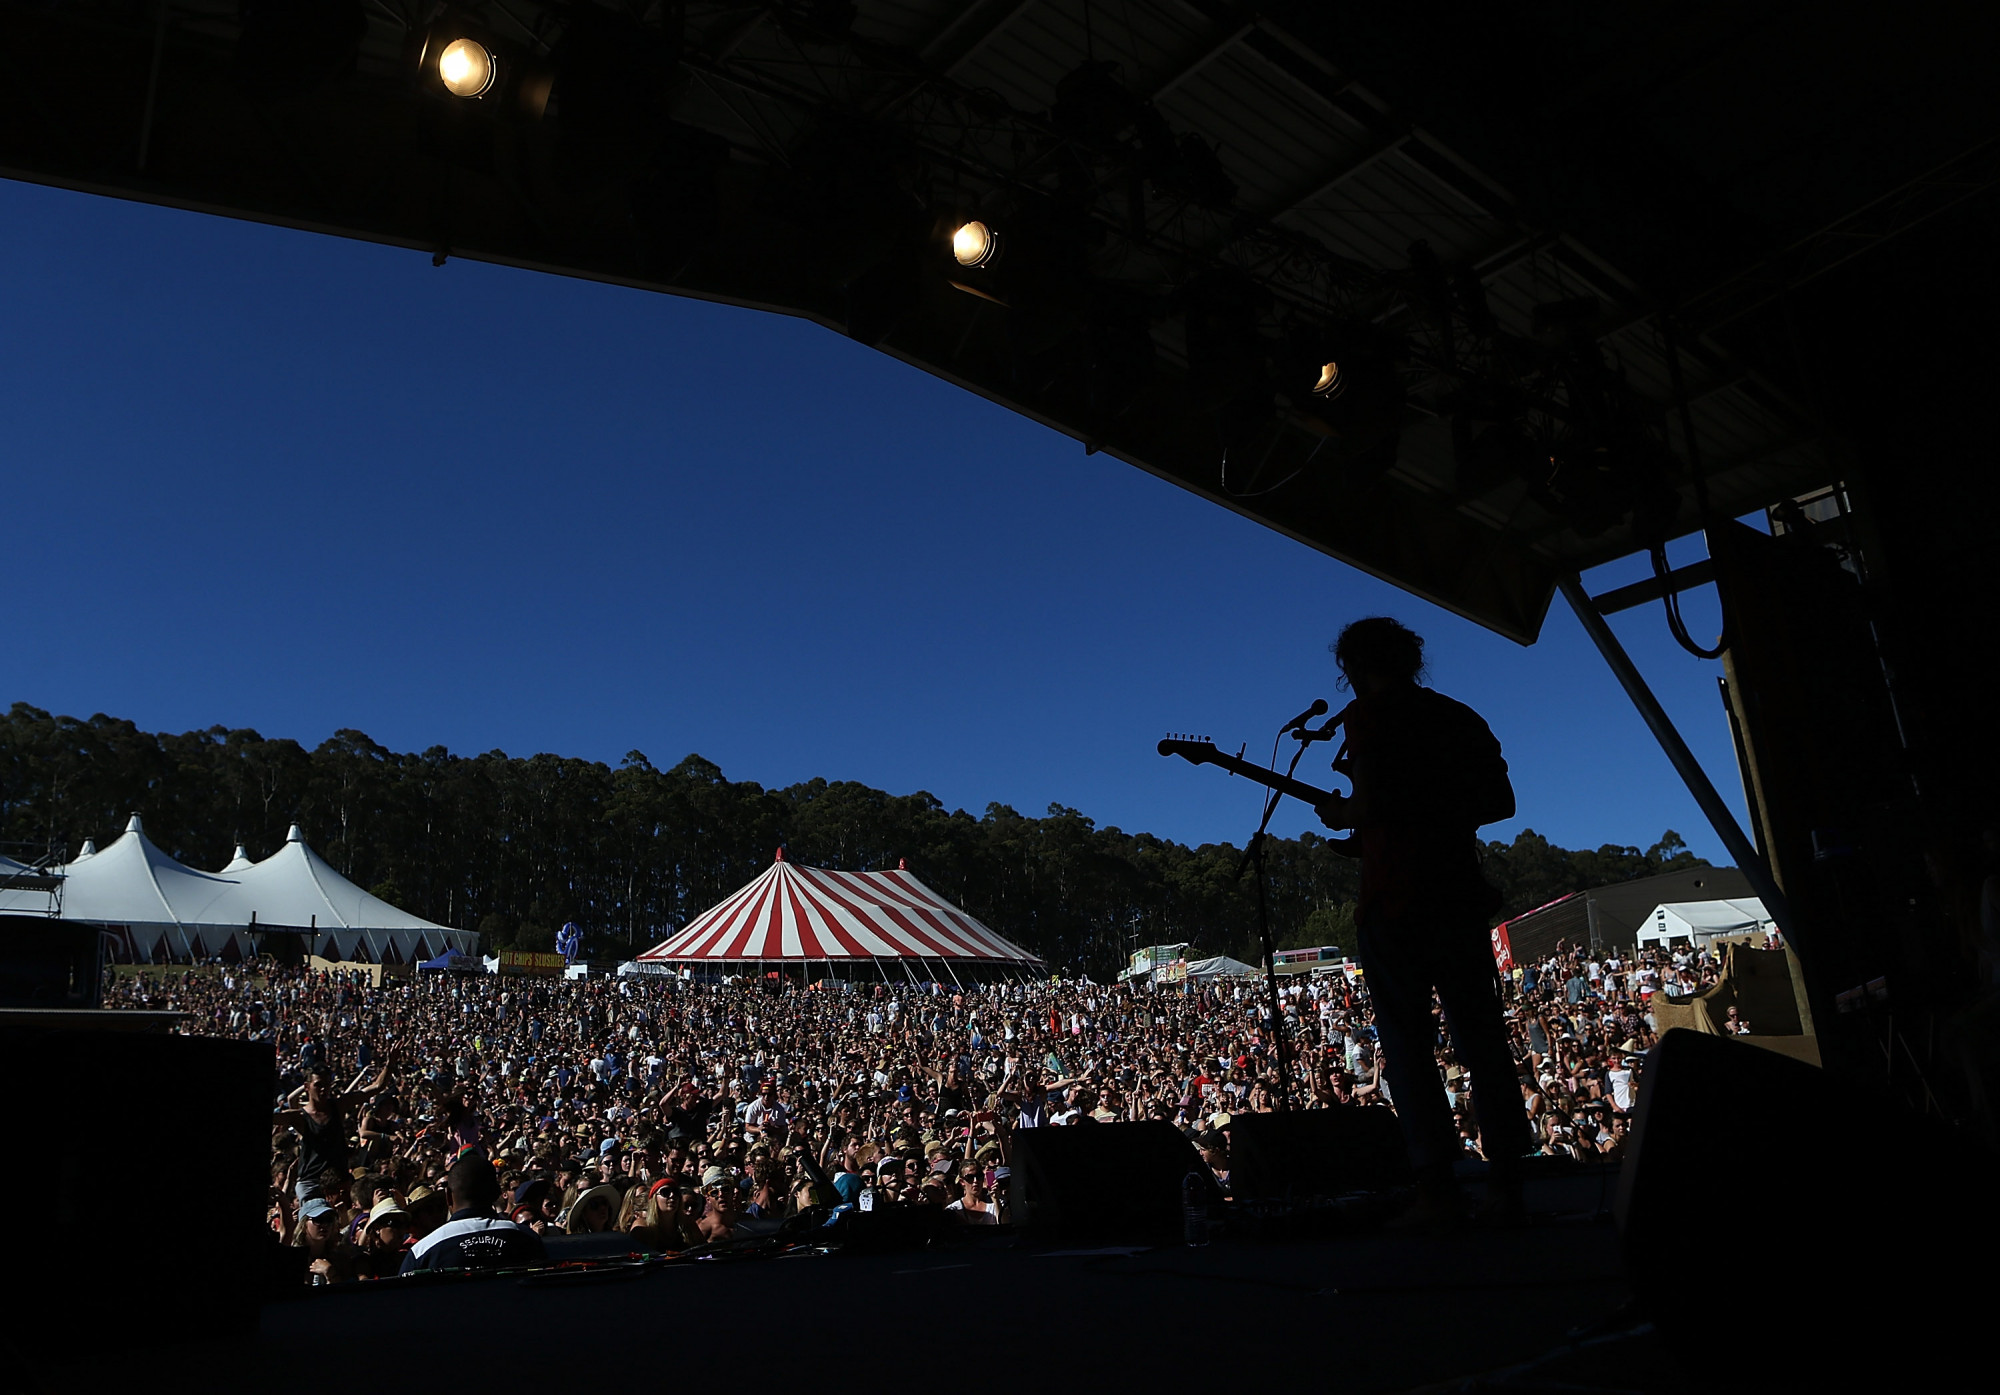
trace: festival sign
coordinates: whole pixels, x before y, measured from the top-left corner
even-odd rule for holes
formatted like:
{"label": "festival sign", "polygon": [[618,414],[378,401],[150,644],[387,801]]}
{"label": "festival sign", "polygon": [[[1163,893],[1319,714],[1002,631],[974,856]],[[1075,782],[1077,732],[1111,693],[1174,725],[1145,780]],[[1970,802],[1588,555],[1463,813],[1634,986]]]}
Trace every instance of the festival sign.
{"label": "festival sign", "polygon": [[498,971],[501,975],[551,977],[561,976],[567,962],[562,954],[510,950],[500,950]]}

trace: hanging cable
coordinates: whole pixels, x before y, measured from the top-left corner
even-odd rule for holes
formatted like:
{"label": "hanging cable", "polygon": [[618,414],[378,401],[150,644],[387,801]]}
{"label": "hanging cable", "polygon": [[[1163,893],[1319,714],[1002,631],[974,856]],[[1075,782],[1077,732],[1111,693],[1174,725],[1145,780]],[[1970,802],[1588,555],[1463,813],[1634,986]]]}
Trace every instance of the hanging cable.
{"label": "hanging cable", "polygon": [[[1709,502],[1691,410],[1684,384],[1676,335],[1669,317],[1662,314],[1659,322],[1667,353],[1671,383],[1679,411],[1681,427],[1696,505],[1697,521],[1705,536],[1709,523]],[[1651,554],[1654,573],[1662,588],[1662,597],[1670,634],[1683,649],[1697,658],[1711,660],[1721,657],[1730,645],[1726,622],[1713,647],[1704,647],[1692,639],[1681,613],[1678,592],[1672,587],[1664,540],[1652,545]]]}
{"label": "hanging cable", "polygon": [[1663,592],[1663,601],[1670,633],[1682,648],[1697,658],[1708,660],[1720,658],[1727,650],[1729,637],[1726,631],[1720,635],[1712,648],[1703,647],[1691,637],[1680,610],[1679,597],[1670,578],[1670,567],[1666,557],[1664,544],[1657,544],[1650,550],[1655,578],[1660,581]]}
{"label": "hanging cable", "polygon": [[[1275,492],[1294,480],[1310,466],[1330,437],[1323,437],[1298,467],[1275,483],[1260,489],[1254,488],[1240,490],[1232,489],[1229,483],[1229,452],[1226,446],[1222,454],[1220,483],[1223,494],[1238,499],[1258,498]],[[1282,438],[1282,431],[1274,434],[1252,473],[1253,485]]]}

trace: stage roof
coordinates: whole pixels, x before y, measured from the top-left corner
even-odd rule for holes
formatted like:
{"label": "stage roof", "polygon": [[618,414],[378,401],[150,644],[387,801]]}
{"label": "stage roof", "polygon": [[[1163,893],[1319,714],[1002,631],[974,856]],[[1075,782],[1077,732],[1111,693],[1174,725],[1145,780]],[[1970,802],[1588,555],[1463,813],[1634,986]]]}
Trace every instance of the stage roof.
{"label": "stage roof", "polygon": [[[1781,305],[1832,269],[1990,190],[2000,174],[1993,10],[1948,4],[1803,10],[1784,4],[1472,7],[1195,0],[786,0],[765,4],[488,0],[448,13],[400,0],[176,1],[0,5],[13,58],[0,94],[0,172],[14,177],[800,315],[862,340],[1524,642],[1537,634],[1557,577],[1841,478],[1847,469],[1831,409],[1794,378]],[[450,97],[419,60],[468,35],[498,56],[494,86],[476,100]],[[999,233],[999,257],[968,269],[951,255],[952,228],[974,216]],[[1324,361],[1343,369],[1338,396],[1311,392]]]}

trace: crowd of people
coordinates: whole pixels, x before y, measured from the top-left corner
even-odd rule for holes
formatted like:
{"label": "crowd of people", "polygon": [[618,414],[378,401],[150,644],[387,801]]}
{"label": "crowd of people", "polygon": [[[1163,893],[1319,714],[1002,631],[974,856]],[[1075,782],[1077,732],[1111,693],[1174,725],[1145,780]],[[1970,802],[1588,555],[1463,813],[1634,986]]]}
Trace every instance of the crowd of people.
{"label": "crowd of people", "polygon": [[[1013,1138],[1022,1129],[1160,1118],[1187,1133],[1227,1188],[1230,1120],[1238,1113],[1341,1104],[1393,1107],[1362,974],[1349,965],[1281,981],[1277,1021],[1262,977],[1179,985],[1022,982],[699,980],[660,974],[563,980],[438,973],[383,978],[262,963],[155,968],[118,978],[106,1005],[178,1010],[181,1031],[269,1042],[280,1067],[274,1118],[270,1222],[313,1283],[385,1277],[415,1268],[540,1263],[552,1237],[617,1232],[637,1248],[668,1253],[762,1236],[814,1208],[934,1206],[965,1225],[1006,1221]],[[1599,956],[1568,947],[1501,978],[1520,1094],[1539,1151],[1583,1162],[1618,1158],[1636,1099],[1654,992],[1695,992],[1719,974],[1716,958],[1684,951]],[[1467,1155],[1478,1154],[1468,1073],[1457,1064],[1441,1012],[1434,1049]]]}

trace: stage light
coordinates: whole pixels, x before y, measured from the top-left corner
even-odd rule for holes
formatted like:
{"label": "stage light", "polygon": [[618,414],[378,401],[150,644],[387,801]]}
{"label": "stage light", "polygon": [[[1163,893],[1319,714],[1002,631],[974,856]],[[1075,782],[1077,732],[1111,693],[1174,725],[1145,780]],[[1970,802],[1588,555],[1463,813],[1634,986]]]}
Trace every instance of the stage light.
{"label": "stage light", "polygon": [[1323,398],[1332,398],[1339,393],[1343,385],[1339,365],[1335,362],[1329,361],[1322,364],[1318,378],[1311,389],[1313,394]]}
{"label": "stage light", "polygon": [[495,70],[493,56],[484,46],[472,39],[461,37],[446,46],[439,58],[438,75],[444,86],[452,95],[463,98],[476,98],[484,95],[494,82]]}
{"label": "stage light", "polygon": [[972,268],[986,266],[994,260],[999,251],[999,239],[997,234],[982,221],[972,220],[959,226],[952,235],[952,249],[955,260],[962,266]]}

